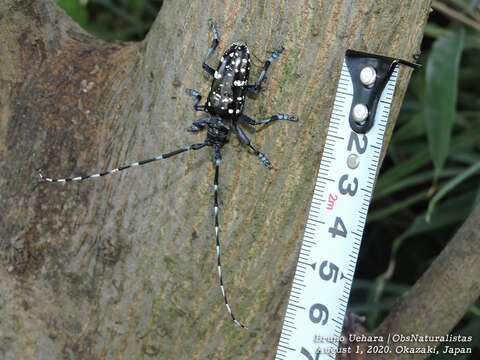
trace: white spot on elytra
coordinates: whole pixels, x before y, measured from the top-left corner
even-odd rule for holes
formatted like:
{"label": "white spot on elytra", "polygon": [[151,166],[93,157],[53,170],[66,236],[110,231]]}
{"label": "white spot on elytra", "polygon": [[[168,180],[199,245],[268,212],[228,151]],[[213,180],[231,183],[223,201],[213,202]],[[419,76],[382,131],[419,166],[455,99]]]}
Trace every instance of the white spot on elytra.
{"label": "white spot on elytra", "polygon": [[217,71],[216,70],[214,75],[215,79],[220,79],[221,78],[221,74]]}
{"label": "white spot on elytra", "polygon": [[230,114],[233,114],[233,109],[228,109],[228,113]]}

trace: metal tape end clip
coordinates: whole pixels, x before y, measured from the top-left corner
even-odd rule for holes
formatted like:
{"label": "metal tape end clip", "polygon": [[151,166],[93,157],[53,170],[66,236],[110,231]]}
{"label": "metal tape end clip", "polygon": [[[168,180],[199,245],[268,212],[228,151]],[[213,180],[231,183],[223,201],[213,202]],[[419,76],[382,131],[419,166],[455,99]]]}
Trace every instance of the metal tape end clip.
{"label": "metal tape end clip", "polygon": [[419,69],[421,65],[401,59],[387,57],[379,55],[352,50],[347,50],[345,57],[346,64],[350,73],[353,86],[353,97],[349,120],[352,130],[358,133],[367,133],[373,125],[379,99],[396,66],[400,64]]}

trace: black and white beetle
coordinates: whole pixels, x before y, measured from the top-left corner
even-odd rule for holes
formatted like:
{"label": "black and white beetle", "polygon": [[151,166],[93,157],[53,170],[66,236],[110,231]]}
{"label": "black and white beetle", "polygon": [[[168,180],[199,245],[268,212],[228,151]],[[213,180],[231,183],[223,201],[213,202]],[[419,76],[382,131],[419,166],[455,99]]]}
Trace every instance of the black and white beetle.
{"label": "black and white beetle", "polygon": [[218,209],[218,185],[219,169],[221,158],[220,150],[228,141],[229,132],[234,129],[242,142],[255,152],[266,167],[271,168],[271,164],[264,154],[255,148],[239,126],[238,121],[251,125],[266,124],[275,120],[283,120],[298,121],[296,117],[283,114],[276,115],[258,122],[243,114],[243,110],[246,91],[254,92],[259,90],[268,68],[272,61],[282,53],[283,48],[274,52],[265,63],[256,84],[248,84],[250,65],[250,59],[249,50],[245,42],[237,41],[232,43],[224,53],[216,70],[208,66],[206,62],[218,45],[218,32],[210,19],[209,24],[213,34],[214,38],[202,65],[204,69],[213,79],[207,102],[203,105],[198,105],[202,97],[196,90],[186,89],[187,94],[194,96],[194,110],[208,113],[210,115],[194,121],[188,131],[196,132],[202,130],[205,124],[207,128],[207,136],[203,143],[194,144],[153,158],[133,163],[100,173],[84,176],[54,179],[43,175],[41,169],[38,170],[40,176],[43,181],[54,183],[77,181],[108,175],[130,168],[135,167],[159,160],[168,158],[190,150],[197,150],[206,146],[213,147],[216,162],[214,182],[214,203],[217,264],[220,287],[226,307],[234,323],[239,326],[246,329],[246,326],[239,322],[233,314],[229,305],[223,283],[220,256]]}

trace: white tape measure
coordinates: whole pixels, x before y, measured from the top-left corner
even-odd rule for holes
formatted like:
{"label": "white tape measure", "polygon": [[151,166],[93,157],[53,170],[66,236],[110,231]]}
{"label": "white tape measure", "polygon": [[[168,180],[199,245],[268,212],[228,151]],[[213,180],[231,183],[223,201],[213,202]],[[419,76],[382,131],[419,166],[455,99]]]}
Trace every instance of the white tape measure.
{"label": "white tape measure", "polygon": [[368,209],[374,186],[384,135],[388,120],[397,78],[397,64],[416,65],[405,61],[348,50],[342,68],[323,153],[298,261],[275,360],[308,360],[335,359],[342,329]]}

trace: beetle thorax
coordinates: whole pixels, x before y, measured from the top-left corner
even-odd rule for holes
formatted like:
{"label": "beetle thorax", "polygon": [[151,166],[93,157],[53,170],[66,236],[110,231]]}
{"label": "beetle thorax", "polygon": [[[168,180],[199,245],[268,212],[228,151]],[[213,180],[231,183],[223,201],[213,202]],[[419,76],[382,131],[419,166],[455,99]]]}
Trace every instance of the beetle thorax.
{"label": "beetle thorax", "polygon": [[244,104],[245,94],[247,88],[250,66],[249,50],[246,44],[242,42],[235,42],[230,45],[221,58],[219,65],[215,72],[210,92],[207,99],[206,110],[211,114],[226,118],[236,118],[242,113]]}
{"label": "beetle thorax", "polygon": [[214,147],[218,149],[228,142],[228,135],[232,127],[232,119],[225,119],[218,116],[213,116],[208,122],[206,143],[213,145]]}

